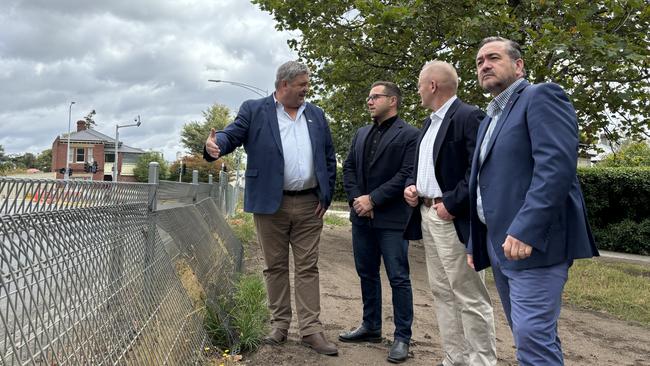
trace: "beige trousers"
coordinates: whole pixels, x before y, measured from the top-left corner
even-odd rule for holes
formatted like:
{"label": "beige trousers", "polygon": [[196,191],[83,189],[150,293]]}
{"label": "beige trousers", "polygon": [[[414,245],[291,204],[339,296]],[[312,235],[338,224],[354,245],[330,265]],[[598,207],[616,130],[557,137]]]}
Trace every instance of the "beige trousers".
{"label": "beige trousers", "polygon": [[452,221],[447,221],[439,218],[434,208],[421,205],[422,228],[429,282],[435,302],[437,319],[445,357],[443,361],[444,366],[461,365],[497,365],[494,321],[492,304],[484,280],[484,271],[478,273],[467,265],[465,246],[459,240]]}
{"label": "beige trousers", "polygon": [[254,220],[265,263],[264,275],[266,284],[273,328],[289,329],[292,315],[289,270],[289,246],[292,250],[295,270],[294,274],[295,300],[298,320],[301,335],[305,336],[324,331],[319,319],[320,305],[318,259],[318,252],[320,237],[324,221],[314,215],[319,201],[314,193],[304,195],[284,196],[279,211],[273,214],[254,214]]}

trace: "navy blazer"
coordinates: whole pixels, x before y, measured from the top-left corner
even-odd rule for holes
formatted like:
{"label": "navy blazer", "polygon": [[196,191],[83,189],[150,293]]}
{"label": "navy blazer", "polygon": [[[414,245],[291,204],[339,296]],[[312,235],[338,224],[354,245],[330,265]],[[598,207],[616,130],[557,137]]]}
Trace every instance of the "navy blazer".
{"label": "navy blazer", "polygon": [[[470,243],[467,251],[473,255],[475,269],[480,270],[490,265],[486,239],[488,235],[502,266],[508,269],[524,269],[548,266],[575,259],[592,257],[598,254],[587,218],[585,204],[576,174],[578,146],[578,129],[575,111],[565,92],[558,85],[550,83],[532,85],[525,81],[514,92],[498,120],[488,144],[484,162],[479,167],[478,158],[481,143],[490,120],[486,117],[479,130],[469,183],[470,205]],[[508,234],[533,247],[532,255],[527,259],[512,261],[506,259],[501,246]],[[482,201],[487,227],[479,221],[476,208],[476,186],[480,185]],[[480,183],[477,178],[480,172]]]}
{"label": "navy blazer", "polygon": [[[432,152],[436,179],[443,193],[442,200],[448,212],[456,217],[453,221],[459,240],[466,244],[469,237],[469,200],[468,183],[472,159],[475,147],[478,128],[485,115],[479,108],[467,104],[457,98],[448,109],[437,133]],[[416,208],[411,214],[405,234],[405,238],[411,240],[422,239],[420,209]],[[420,144],[431,123],[431,119],[427,117],[419,136],[415,156],[415,161],[413,173],[404,186],[416,185],[419,158]]]}
{"label": "navy blazer", "polygon": [[362,225],[369,225],[371,221],[374,228],[403,230],[411,211],[403,198],[404,182],[410,176],[413,166],[413,160],[418,133],[418,129],[397,118],[381,139],[373,160],[370,164],[368,177],[364,177],[364,149],[367,137],[373,125],[364,126],[357,131],[352,141],[351,148],[343,166],[343,186],[351,207],[354,198],[369,193],[374,203],[374,219],[359,217],[353,209],[350,210],[350,221],[355,224]]}
{"label": "navy blazer", "polygon": [[[245,101],[240,108],[236,119],[223,130],[216,133],[216,141],[222,156],[230,153],[237,147],[243,145],[247,154],[247,164],[245,174],[245,182],[244,211],[261,214],[271,214],[277,212],[282,202],[283,192],[284,158],[275,103],[273,95],[261,99]],[[330,205],[335,187],[336,171],[336,162],[331,133],[323,111],[312,104],[307,103],[304,112],[311,141],[316,179],[318,184],[317,192],[321,205],[326,208]],[[215,161],[204,150],[204,157],[209,161]]]}

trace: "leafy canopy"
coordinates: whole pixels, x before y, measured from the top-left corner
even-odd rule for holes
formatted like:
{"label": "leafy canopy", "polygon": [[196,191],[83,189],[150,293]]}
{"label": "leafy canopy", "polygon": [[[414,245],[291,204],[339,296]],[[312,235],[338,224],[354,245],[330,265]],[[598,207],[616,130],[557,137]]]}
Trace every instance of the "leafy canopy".
{"label": "leafy canopy", "polygon": [[420,124],[427,111],[420,107],[416,79],[425,61],[436,59],[447,61],[456,66],[461,81],[458,94],[461,99],[484,108],[489,100],[477,84],[475,58],[480,40],[487,36],[498,35],[515,40],[522,45],[529,80],[533,82],[553,81],[563,86],[571,98],[577,111],[583,142],[592,142],[607,126],[610,138],[648,136],[650,62],[648,29],[650,11],[644,0],[457,0],[452,2],[444,0],[309,0],[251,0],[276,18],[278,30],[300,31],[301,36],[288,42],[311,67],[313,91],[321,99],[316,101],[331,117],[333,134],[339,155],[346,155],[353,132],[369,120],[364,99],[373,81],[390,80],[400,85],[405,96],[400,116],[411,123]]}
{"label": "leafy canopy", "polygon": [[135,177],[136,181],[141,182],[148,182],[149,174],[149,162],[158,162],[159,166],[158,175],[159,180],[163,180],[167,177],[168,173],[168,165],[161,154],[157,152],[148,152],[141,155],[137,162],[133,172]]}
{"label": "leafy canopy", "polygon": [[186,149],[189,150],[192,155],[197,155],[201,156],[203,153],[203,147],[212,127],[218,130],[222,130],[231,120],[231,112],[226,106],[216,103],[203,112],[204,121],[192,121],[184,125],[181,132],[181,142]]}
{"label": "leafy canopy", "polygon": [[600,166],[613,167],[650,167],[650,146],[645,142],[629,142],[624,144],[618,152],[607,155],[598,165]]}

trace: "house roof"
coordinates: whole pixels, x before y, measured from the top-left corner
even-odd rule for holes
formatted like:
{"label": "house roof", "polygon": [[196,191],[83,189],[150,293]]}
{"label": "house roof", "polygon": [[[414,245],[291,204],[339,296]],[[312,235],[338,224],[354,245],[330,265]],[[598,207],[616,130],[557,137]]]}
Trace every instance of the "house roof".
{"label": "house roof", "polygon": [[[70,135],[70,140],[76,142],[89,142],[99,144],[111,145],[114,149],[115,142],[115,138],[111,137],[100,132],[92,129],[86,129],[81,131],[73,132]],[[118,147],[118,152],[128,153],[143,154],[146,152],[141,149],[125,145],[122,141]],[[67,140],[67,134],[62,134],[60,138],[62,141]]]}

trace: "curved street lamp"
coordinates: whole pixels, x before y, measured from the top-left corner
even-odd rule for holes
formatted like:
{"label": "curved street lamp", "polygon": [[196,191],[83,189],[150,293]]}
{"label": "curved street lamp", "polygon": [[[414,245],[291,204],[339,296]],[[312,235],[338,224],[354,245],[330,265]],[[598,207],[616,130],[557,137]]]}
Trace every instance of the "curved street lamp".
{"label": "curved street lamp", "polygon": [[268,94],[268,90],[263,89],[255,86],[244,83],[233,81],[214,79],[210,79],[207,81],[211,82],[220,83],[224,83],[240,87],[248,90],[262,97],[266,97]]}
{"label": "curved street lamp", "polygon": [[140,116],[139,114],[135,120],[133,121],[137,122],[132,124],[118,125],[116,123],[115,138],[115,157],[113,167],[113,182],[117,182],[118,178],[118,166],[119,158],[118,160],[119,132],[119,128],[134,127],[138,127],[141,125]]}

